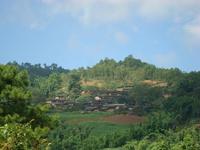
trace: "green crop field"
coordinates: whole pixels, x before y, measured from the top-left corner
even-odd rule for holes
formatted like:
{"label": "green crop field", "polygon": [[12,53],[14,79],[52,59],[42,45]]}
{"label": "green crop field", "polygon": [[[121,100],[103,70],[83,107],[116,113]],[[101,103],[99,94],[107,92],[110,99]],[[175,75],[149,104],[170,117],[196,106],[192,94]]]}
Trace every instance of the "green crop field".
{"label": "green crop field", "polygon": [[84,127],[88,127],[92,129],[92,135],[102,135],[117,132],[128,132],[130,128],[130,126],[132,125],[128,124],[112,123],[112,122],[105,121],[101,119],[103,117],[112,116],[115,114],[112,112],[94,112],[83,114],[79,112],[58,112],[60,113],[56,113],[61,121],[67,126],[71,126],[78,127],[76,126]]}
{"label": "green crop field", "polygon": [[99,117],[110,116],[108,115],[113,115],[113,113],[111,112],[98,112],[86,113],[82,113],[77,111],[75,112],[61,112],[57,113],[60,118],[60,119],[68,121],[82,119],[98,119]]}

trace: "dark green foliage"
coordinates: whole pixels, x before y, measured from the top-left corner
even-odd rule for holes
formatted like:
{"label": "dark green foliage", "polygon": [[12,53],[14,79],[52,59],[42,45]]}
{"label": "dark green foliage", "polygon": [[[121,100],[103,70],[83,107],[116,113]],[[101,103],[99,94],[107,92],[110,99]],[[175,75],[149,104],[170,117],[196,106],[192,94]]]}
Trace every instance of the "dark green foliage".
{"label": "dark green foliage", "polygon": [[56,126],[57,122],[58,121],[54,119],[53,116],[51,116],[47,115],[48,110],[49,110],[48,106],[44,105],[36,105],[32,106],[29,106],[28,110],[27,111],[25,115],[24,113],[24,115],[26,119],[22,122],[28,122],[32,120],[31,124],[33,128],[38,126],[43,127],[47,127],[52,128]]}
{"label": "dark green foliage", "polygon": [[22,63],[21,65],[16,62],[9,62],[8,64],[10,65],[19,67],[22,70],[27,70],[29,74],[31,81],[32,82],[34,78],[39,77],[48,77],[50,74],[55,73],[66,73],[70,71],[68,70],[63,68],[58,66],[58,65],[54,63],[48,66],[49,65],[43,64],[45,65],[38,64],[32,65],[34,64],[26,63]]}
{"label": "dark green foliage", "polygon": [[200,148],[200,132],[199,128],[194,127],[190,127],[188,128],[184,128],[179,131],[173,131],[169,130],[165,131],[165,134],[153,134],[153,139],[152,137],[152,133],[144,137],[143,139],[139,140],[133,140],[130,142],[129,142],[124,146],[123,147],[124,150],[199,150]]}
{"label": "dark green foliage", "polygon": [[95,136],[91,134],[92,128],[85,126],[73,126],[75,127],[69,126],[63,126],[64,125],[61,126],[55,130],[49,135],[49,139],[53,140],[52,141],[52,147],[51,145],[52,150],[60,150],[64,149],[69,150],[99,150],[105,148],[113,147],[117,147],[121,146],[125,144],[127,140],[130,140],[130,138],[128,134],[123,133],[119,132],[120,133],[115,132],[111,134]]}
{"label": "dark green foliage", "polygon": [[193,119],[199,119],[200,115],[200,109],[199,111],[200,105],[200,94],[199,96],[200,90],[200,73],[198,72],[192,72],[186,75],[177,83],[176,88],[174,92],[174,96],[169,99],[169,100],[165,102],[165,107],[166,111],[172,112],[174,115],[177,121],[177,122],[181,123],[190,121]]}
{"label": "dark green foliage", "polygon": [[154,87],[144,84],[135,84],[129,92],[129,96],[128,94],[129,99],[129,103],[133,104],[135,108],[135,112],[139,114],[149,113],[150,112],[158,110],[162,108],[163,94],[164,89],[160,87]]}
{"label": "dark green foliage", "polygon": [[130,132],[133,139],[140,140],[146,136],[152,133],[164,134],[166,129],[172,128],[173,126],[173,120],[170,115],[164,112],[160,112],[158,113],[154,113],[149,115],[147,122],[143,124],[135,125],[132,127]]}
{"label": "dark green foliage", "polygon": [[136,69],[142,66],[146,65],[146,63],[142,63],[141,60],[133,58],[133,57],[134,56],[130,55],[126,57],[123,62],[120,63],[126,67],[132,68]]}
{"label": "dark green foliage", "polygon": [[69,96],[70,100],[76,100],[80,95],[81,90],[80,81],[80,76],[76,74],[70,74],[69,77],[68,84],[68,88]]}
{"label": "dark green foliage", "polygon": [[53,131],[49,136],[50,140],[52,140],[52,146],[51,148],[56,150],[60,150],[64,149],[69,150],[78,150],[80,148],[81,144],[81,142],[85,140],[89,136],[91,129],[89,128],[73,127],[69,127],[62,125],[61,126]]}
{"label": "dark green foliage", "polygon": [[110,132],[106,134],[92,134],[94,127],[79,125],[71,125],[61,124],[58,128],[51,132],[49,136],[52,142],[52,147],[50,148],[57,150],[57,149],[82,150],[98,150],[106,148],[110,148],[119,147],[124,145],[129,141],[134,139],[135,140],[141,140],[145,138],[152,141],[156,140],[158,135],[162,136],[166,135],[167,130],[171,127],[171,123],[172,119],[171,119],[169,114],[162,112],[163,113],[151,114],[149,119],[148,120],[145,124],[133,125],[131,129],[129,131],[123,132],[118,131],[112,132]]}
{"label": "dark green foliage", "polygon": [[57,96],[57,94],[60,88],[61,83],[61,79],[59,75],[55,73],[52,73],[54,74],[50,74],[47,78],[44,78],[40,77],[35,79],[34,82],[34,86],[30,87],[30,88],[33,92],[33,100],[37,101],[39,100],[44,101],[48,98],[52,98],[56,96]]}
{"label": "dark green foliage", "polygon": [[200,108],[200,103],[199,99],[198,99],[194,97],[184,96],[180,96],[182,97],[174,97],[169,99],[165,104],[165,108],[167,111],[172,112],[177,120],[177,122],[179,122],[181,123],[189,121],[193,119],[198,119],[200,117],[200,113],[199,106]]}
{"label": "dark green foliage", "polygon": [[31,96],[30,92],[28,90],[28,76],[26,71],[22,71],[20,72],[16,67],[8,65],[0,65],[0,107],[1,111],[0,114],[3,115],[18,113],[18,114],[22,114],[26,113],[23,111],[25,110]]}
{"label": "dark green foliage", "polygon": [[22,63],[21,65],[15,62],[11,62],[7,64],[18,67],[21,70],[25,70],[27,71],[29,75],[30,83],[29,89],[30,89],[32,93],[32,97],[34,101],[35,102],[37,103],[45,100],[50,97],[55,97],[56,94],[60,92],[60,81],[61,83],[60,74],[62,73],[66,73],[66,74],[70,71],[66,69],[64,69],[56,64],[52,64],[49,66],[45,64],[44,65],[38,64],[33,65],[29,63]]}
{"label": "dark green foliage", "polygon": [[5,125],[0,127],[0,149],[3,150],[43,150],[48,148],[50,144],[46,138],[47,138],[48,128],[40,128],[38,127],[34,129],[33,130],[31,126],[29,123],[25,124],[11,123],[13,124],[5,124]]}
{"label": "dark green foliage", "polygon": [[[52,120],[45,114],[41,107],[31,105],[30,101],[31,95],[28,89],[29,82],[28,75],[26,71],[20,71],[16,66],[6,65],[0,65],[0,126],[1,124],[0,131],[0,149],[5,150],[26,150],[33,149],[37,150],[42,149],[40,150],[47,148],[49,143],[46,138],[49,127],[51,127]],[[40,128],[45,127],[46,128]]]}
{"label": "dark green foliage", "polygon": [[44,87],[44,90],[46,97],[54,97],[56,96],[56,92],[60,87],[61,81],[59,75],[55,73],[52,74],[51,73],[46,81],[46,87]]}
{"label": "dark green foliage", "polygon": [[192,72],[190,73],[185,75],[177,84],[176,95],[178,96],[182,96],[186,95],[188,96],[200,98],[200,72]]}

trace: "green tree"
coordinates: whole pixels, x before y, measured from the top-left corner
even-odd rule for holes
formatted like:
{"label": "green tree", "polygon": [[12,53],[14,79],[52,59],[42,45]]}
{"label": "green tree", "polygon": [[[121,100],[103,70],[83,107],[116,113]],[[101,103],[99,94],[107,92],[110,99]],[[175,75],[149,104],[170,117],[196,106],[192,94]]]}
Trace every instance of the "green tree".
{"label": "green tree", "polygon": [[[45,115],[41,107],[39,110],[36,106],[30,105],[31,94],[28,89],[29,82],[28,75],[26,71],[20,71],[16,66],[6,65],[0,65],[0,110],[1,108],[0,117],[0,149],[7,150],[27,150],[31,149],[36,150],[43,149],[47,147],[48,143],[45,137],[47,132],[50,125],[51,120],[49,116]],[[47,128],[40,128],[44,126]]]}
{"label": "green tree", "polygon": [[5,125],[0,127],[0,149],[3,150],[42,150],[46,149],[47,150],[50,144],[47,139],[48,128],[42,128],[38,127],[34,129],[33,130],[31,126],[29,123],[25,124],[11,123],[13,124],[5,124]]}
{"label": "green tree", "polygon": [[130,89],[129,96],[128,96],[131,103],[134,104],[136,108],[138,113],[142,113],[149,112],[153,111],[158,110],[162,107],[162,96],[163,90],[161,88],[157,87],[152,87],[148,85],[144,84],[137,83],[139,84],[135,84],[131,90]]}
{"label": "green tree", "polygon": [[69,98],[72,100],[76,100],[80,95],[81,90],[80,81],[80,76],[76,74],[71,74],[69,75],[68,86]]}
{"label": "green tree", "polygon": [[24,114],[27,106],[31,97],[31,94],[28,89],[28,83],[29,85],[28,79],[28,75],[26,71],[19,71],[16,67],[8,65],[0,65],[0,106],[1,112],[0,114],[3,115],[18,113],[19,114]]}

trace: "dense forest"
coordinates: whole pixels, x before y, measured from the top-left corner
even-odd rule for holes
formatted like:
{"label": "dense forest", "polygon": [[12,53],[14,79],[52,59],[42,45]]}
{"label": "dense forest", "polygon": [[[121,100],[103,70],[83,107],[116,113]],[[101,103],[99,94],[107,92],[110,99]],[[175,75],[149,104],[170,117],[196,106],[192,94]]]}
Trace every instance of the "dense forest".
{"label": "dense forest", "polygon": [[[90,150],[107,149],[138,150],[181,150],[185,149],[190,150],[196,150],[200,149],[200,88],[200,72],[192,72],[188,73],[175,68],[168,69],[160,68],[137,59],[130,55],[123,60],[118,62],[112,59],[105,58],[95,65],[91,67],[70,70],[62,68],[55,64],[47,65],[25,63],[19,64],[15,62],[10,62],[4,65],[0,65],[0,149],[7,150],[27,150],[31,149],[36,150],[40,149],[65,150]],[[105,101],[109,99],[111,104],[126,105],[128,109],[118,109],[113,111],[112,114],[133,114],[145,118],[144,121],[124,126],[112,132],[105,132],[105,134],[101,134],[107,127],[103,123],[103,130],[94,133],[95,127],[87,124],[74,124],[66,123],[65,117],[69,114],[74,112],[83,113],[86,104],[95,102],[95,96],[100,98],[104,97]],[[70,104],[73,103],[72,107],[54,107],[46,102],[56,98],[54,97],[61,97]],[[95,113],[90,111],[85,115]],[[101,123],[96,122],[95,126]]]}

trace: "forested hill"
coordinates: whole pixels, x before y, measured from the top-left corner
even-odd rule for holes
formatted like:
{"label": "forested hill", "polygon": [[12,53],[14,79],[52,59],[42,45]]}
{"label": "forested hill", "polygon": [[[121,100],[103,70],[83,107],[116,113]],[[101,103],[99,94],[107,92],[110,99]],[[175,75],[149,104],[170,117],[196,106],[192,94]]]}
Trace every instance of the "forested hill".
{"label": "forested hill", "polygon": [[82,78],[87,79],[91,79],[112,80],[130,81],[130,82],[134,81],[147,80],[158,80],[171,81],[171,82],[175,81],[183,75],[182,71],[176,68],[169,69],[157,68],[156,66],[146,63],[145,63],[138,59],[136,59],[131,55],[127,57],[122,61],[117,62],[113,59],[109,59],[107,58],[101,61],[91,68],[89,66],[87,69],[81,68],[77,70],[81,75]]}
{"label": "forested hill", "polygon": [[50,74],[55,73],[66,73],[70,71],[67,69],[65,69],[61,67],[54,63],[53,63],[50,65],[43,64],[43,65],[39,63],[40,64],[36,64],[26,63],[18,64],[18,63],[14,61],[15,62],[9,62],[8,65],[12,65],[16,66],[20,69],[23,70],[27,70],[30,78],[31,80],[37,77],[48,77]]}
{"label": "forested hill", "polygon": [[19,68],[27,70],[32,81],[33,78],[42,77],[48,77],[50,74],[55,73],[59,74],[62,73],[75,73],[79,75],[80,75],[81,79],[86,80],[92,80],[90,79],[99,80],[109,81],[114,80],[114,81],[118,80],[122,81],[125,83],[134,81],[149,80],[161,80],[169,82],[173,82],[178,80],[183,74],[183,72],[177,68],[166,69],[162,68],[157,68],[156,66],[143,62],[139,59],[135,59],[132,55],[128,55],[124,60],[118,62],[113,59],[106,58],[102,60],[98,63],[92,67],[83,68],[83,67],[77,69],[71,70],[65,69],[61,67],[56,64],[52,64],[49,66],[45,64],[44,65],[38,64],[33,65],[29,63],[27,63],[17,64],[16,62],[12,62],[8,63],[19,67]]}
{"label": "forested hill", "polygon": [[33,99],[36,99],[38,101],[44,101],[50,98],[56,97],[57,95],[61,95],[75,99],[80,96],[80,92],[86,90],[102,89],[107,90],[116,90],[117,88],[124,87],[132,86],[136,83],[141,81],[147,83],[147,82],[151,84],[164,83],[171,87],[177,82],[184,77],[186,73],[184,73],[180,70],[176,68],[169,69],[159,68],[153,65],[143,62],[139,59],[135,59],[133,56],[129,55],[125,59],[120,61],[116,61],[113,59],[106,58],[102,60],[98,63],[92,67],[74,69],[72,70],[65,69],[55,64],[49,65],[51,66],[38,64],[33,65],[29,63],[18,64],[15,62],[7,64],[17,66],[19,69],[27,71],[29,75],[30,81],[30,85],[29,87],[33,94]]}

